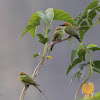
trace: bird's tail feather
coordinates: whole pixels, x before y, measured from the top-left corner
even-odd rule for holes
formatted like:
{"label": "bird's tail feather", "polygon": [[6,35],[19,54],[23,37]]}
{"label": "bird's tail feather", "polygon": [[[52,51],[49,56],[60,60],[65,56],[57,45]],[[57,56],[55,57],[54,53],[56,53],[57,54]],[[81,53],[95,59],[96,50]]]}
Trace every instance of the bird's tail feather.
{"label": "bird's tail feather", "polygon": [[48,55],[49,55],[53,48],[55,44],[53,44],[50,49]]}
{"label": "bird's tail feather", "polygon": [[43,94],[47,100],[48,100],[47,96],[40,90],[40,88],[35,85],[34,85],[39,91],[39,92]]}
{"label": "bird's tail feather", "polygon": [[79,42],[81,42],[80,37],[78,36],[73,36],[76,37]]}
{"label": "bird's tail feather", "polygon": [[39,90],[42,94],[42,91],[39,89],[40,88],[35,85],[34,86]]}
{"label": "bird's tail feather", "polygon": [[50,49],[51,52],[55,44],[53,44]]}

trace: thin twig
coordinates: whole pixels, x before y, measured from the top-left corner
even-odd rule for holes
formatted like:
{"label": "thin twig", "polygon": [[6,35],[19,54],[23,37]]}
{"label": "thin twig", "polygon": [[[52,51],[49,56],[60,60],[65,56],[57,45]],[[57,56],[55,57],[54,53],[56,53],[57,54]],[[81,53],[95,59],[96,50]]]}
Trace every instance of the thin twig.
{"label": "thin twig", "polygon": [[89,24],[88,26],[81,26],[76,29],[76,31],[77,31],[83,28],[90,28]]}
{"label": "thin twig", "polygon": [[77,98],[79,91],[84,83],[86,83],[91,76],[93,72],[92,71],[92,64],[90,56],[90,53],[88,52],[87,51],[90,63],[90,72],[87,78],[78,88],[76,92],[74,100],[77,100]]}
{"label": "thin twig", "polygon": [[73,36],[69,36],[69,37],[64,38],[59,41],[55,41],[50,43],[47,48],[47,53],[48,51],[48,49],[53,45],[57,43],[63,42],[64,41],[72,37]]}
{"label": "thin twig", "polygon": [[32,76],[33,81],[34,80],[40,68],[43,64],[45,59],[45,57],[42,57],[42,58],[40,62],[35,69],[33,75]]}
{"label": "thin twig", "polygon": [[87,80],[86,80],[80,85],[79,86],[76,92],[74,100],[77,100],[77,98],[80,88],[81,90],[82,85],[86,83]]}
{"label": "thin twig", "polygon": [[20,96],[19,100],[23,100],[24,98],[25,93],[26,95],[26,90],[27,90],[29,86],[27,85],[28,86],[24,85],[26,86],[24,87]]}

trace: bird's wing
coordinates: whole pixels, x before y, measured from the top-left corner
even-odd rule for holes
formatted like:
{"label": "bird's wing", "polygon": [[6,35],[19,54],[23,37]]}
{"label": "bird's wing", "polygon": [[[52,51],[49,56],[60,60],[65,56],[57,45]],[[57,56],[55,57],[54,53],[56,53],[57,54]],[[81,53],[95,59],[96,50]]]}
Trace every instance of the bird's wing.
{"label": "bird's wing", "polygon": [[59,35],[57,31],[55,33],[54,31],[53,37],[53,41],[55,41]]}
{"label": "bird's wing", "polygon": [[38,85],[29,75],[25,75],[27,76],[23,79],[23,81],[32,85]]}
{"label": "bird's wing", "polygon": [[74,27],[70,26],[69,26],[65,28],[65,32],[69,34],[70,35],[74,36],[78,36],[77,32],[75,31]]}

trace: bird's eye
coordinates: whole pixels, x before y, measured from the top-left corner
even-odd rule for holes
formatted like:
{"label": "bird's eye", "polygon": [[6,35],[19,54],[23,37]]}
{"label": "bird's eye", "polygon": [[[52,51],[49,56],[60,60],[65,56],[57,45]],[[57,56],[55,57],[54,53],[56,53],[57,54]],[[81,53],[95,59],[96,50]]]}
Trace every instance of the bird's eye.
{"label": "bird's eye", "polygon": [[24,75],[26,74],[21,74]]}
{"label": "bird's eye", "polygon": [[21,74],[18,76],[22,75],[26,75],[24,74]]}

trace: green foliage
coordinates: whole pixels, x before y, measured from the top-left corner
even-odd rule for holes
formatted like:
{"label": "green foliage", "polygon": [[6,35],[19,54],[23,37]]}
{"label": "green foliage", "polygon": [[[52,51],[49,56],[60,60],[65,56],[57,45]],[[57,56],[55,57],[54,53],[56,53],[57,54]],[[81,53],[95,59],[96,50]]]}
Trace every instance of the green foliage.
{"label": "green foliage", "polygon": [[97,60],[93,61],[93,70],[96,72],[100,73],[100,60]]}
{"label": "green foliage", "polygon": [[43,20],[45,24],[50,24],[50,23],[47,17],[44,13],[44,11],[39,11],[37,12],[39,17]]}
{"label": "green foliage", "polygon": [[[92,21],[93,18],[95,17],[95,14],[94,14],[95,12],[94,12],[94,9],[98,8],[98,0],[93,1],[87,7],[84,12],[82,17],[79,19],[79,21],[78,21],[77,25],[79,25],[85,18],[88,18],[88,21],[90,21],[91,18],[91,21]],[[91,16],[92,12],[94,15],[93,16]],[[88,16],[88,14],[90,15]],[[90,13],[90,14],[89,13]],[[91,22],[90,22],[91,23]]]}
{"label": "green foliage", "polygon": [[23,37],[25,34],[26,33],[29,31],[31,31],[32,36],[34,39],[36,28],[36,26],[40,25],[40,18],[37,13],[38,12],[34,13],[29,21],[29,22],[25,29],[24,30],[24,31],[21,37]]}
{"label": "green foliage", "polygon": [[84,46],[83,48],[79,50],[78,55],[80,58],[81,59],[84,61],[85,61],[86,51],[86,47]]}
{"label": "green foliage", "polygon": [[75,20],[73,19],[71,15],[70,15],[64,11],[60,9],[54,9],[54,19],[52,20],[59,20],[69,22],[74,25],[76,25]]}
{"label": "green foliage", "polygon": [[40,55],[39,53],[35,53],[34,55],[34,59],[35,58]]}
{"label": "green foliage", "polygon": [[84,63],[79,65],[80,70],[84,70],[83,69],[87,64]]}
{"label": "green foliage", "polygon": [[79,82],[80,80],[81,75],[82,77],[82,73],[79,71],[77,71],[70,81],[71,86],[75,77],[78,79]]}
{"label": "green foliage", "polygon": [[52,57],[50,56],[46,56],[47,58],[52,59]]}
{"label": "green foliage", "polygon": [[75,21],[76,23],[80,18],[82,14],[81,13],[74,19]]}
{"label": "green foliage", "polygon": [[90,9],[92,10],[88,10],[88,21],[91,26],[92,24],[92,22],[95,16],[96,16],[96,12],[95,9]]}
{"label": "green foliage", "polygon": [[72,63],[77,53],[77,49],[73,49],[75,50],[72,50],[71,55],[71,63]]}
{"label": "green foliage", "polygon": [[44,14],[44,11],[39,11],[37,12],[39,17],[43,20],[46,25],[50,25],[53,19],[54,15],[54,13],[53,8],[48,8],[45,12]]}
{"label": "green foliage", "polygon": [[53,8],[48,8],[45,12],[47,17],[49,21],[49,24],[51,24],[54,17],[54,13]]}
{"label": "green foliage", "polygon": [[80,100],[100,100],[100,92],[98,92],[92,97],[81,98]]}
{"label": "green foliage", "polygon": [[38,41],[42,43],[42,44],[46,44],[50,39],[49,38],[45,38],[42,34],[37,34],[37,35],[40,40]]}
{"label": "green foliage", "polygon": [[71,63],[72,63],[77,54],[83,47],[83,43],[81,42],[73,51],[72,49],[71,56]]}
{"label": "green foliage", "polygon": [[93,51],[100,50],[100,46],[93,44],[91,44],[87,46],[87,48]]}
{"label": "green foliage", "polygon": [[[85,28],[79,30],[80,38],[82,41],[86,32],[87,32],[89,28],[87,28],[89,27]],[[85,21],[83,21],[80,26],[85,26],[86,25],[87,26],[89,24]]]}
{"label": "green foliage", "polygon": [[73,67],[79,63],[81,63],[82,60],[79,58],[75,59],[72,63],[73,64],[70,64],[67,70],[66,76],[69,72],[70,72]]}

